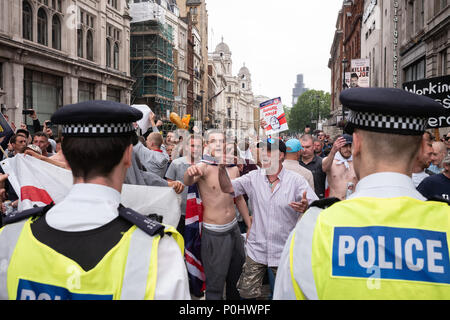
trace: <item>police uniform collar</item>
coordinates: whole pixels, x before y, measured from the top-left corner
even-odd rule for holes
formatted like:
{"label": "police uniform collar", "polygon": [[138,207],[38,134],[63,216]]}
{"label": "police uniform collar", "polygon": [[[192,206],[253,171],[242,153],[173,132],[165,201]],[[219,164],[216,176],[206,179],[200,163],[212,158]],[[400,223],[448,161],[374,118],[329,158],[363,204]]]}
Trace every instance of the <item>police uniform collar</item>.
{"label": "police uniform collar", "polygon": [[[416,189],[412,180],[409,176],[400,173],[392,172],[381,172],[369,175],[360,180],[356,186],[355,191],[350,197],[350,199],[358,197],[370,197],[375,195],[374,189],[378,189],[382,190],[383,198],[406,196],[417,198],[415,199],[426,200]],[[398,190],[395,194],[389,190]]]}

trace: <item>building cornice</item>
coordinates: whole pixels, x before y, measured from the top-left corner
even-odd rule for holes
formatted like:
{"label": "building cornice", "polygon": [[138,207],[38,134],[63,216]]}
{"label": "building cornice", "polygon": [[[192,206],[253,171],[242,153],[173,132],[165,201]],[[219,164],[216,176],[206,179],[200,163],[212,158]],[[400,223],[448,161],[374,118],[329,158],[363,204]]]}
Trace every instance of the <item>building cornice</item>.
{"label": "building cornice", "polygon": [[127,76],[122,72],[116,72],[109,69],[102,68],[94,63],[84,59],[82,61],[71,58],[68,54],[48,47],[33,43],[26,43],[29,41],[19,42],[0,34],[0,45],[9,47],[13,50],[21,50],[28,56],[36,55],[46,59],[56,61],[60,63],[85,69],[85,70],[102,74],[107,74],[112,77],[117,78],[123,81],[133,83],[134,81],[131,76]]}

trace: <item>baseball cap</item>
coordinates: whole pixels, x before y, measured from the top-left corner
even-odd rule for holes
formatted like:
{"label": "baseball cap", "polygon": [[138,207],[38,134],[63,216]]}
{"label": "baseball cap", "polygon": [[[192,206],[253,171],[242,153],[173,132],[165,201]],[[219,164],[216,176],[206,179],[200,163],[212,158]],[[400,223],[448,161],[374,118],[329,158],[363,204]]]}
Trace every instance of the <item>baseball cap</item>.
{"label": "baseball cap", "polygon": [[353,138],[352,136],[348,134],[344,134],[343,137],[346,141],[346,144],[352,144],[353,142]]}
{"label": "baseball cap", "polygon": [[291,139],[286,142],[286,147],[287,153],[295,153],[301,150],[303,150],[303,148],[299,140],[297,139]]}
{"label": "baseball cap", "polygon": [[286,148],[286,144],[280,139],[269,138],[265,141],[260,142],[257,144],[257,148],[267,148],[268,151],[271,151],[272,145],[274,145],[278,144],[279,151],[283,153],[285,153],[287,152]]}

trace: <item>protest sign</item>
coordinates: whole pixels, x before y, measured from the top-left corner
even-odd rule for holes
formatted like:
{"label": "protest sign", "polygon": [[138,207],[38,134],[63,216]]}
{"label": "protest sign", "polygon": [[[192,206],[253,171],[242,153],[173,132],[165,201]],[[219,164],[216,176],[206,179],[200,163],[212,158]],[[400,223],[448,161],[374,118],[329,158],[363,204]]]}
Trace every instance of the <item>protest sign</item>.
{"label": "protest sign", "polygon": [[277,133],[283,132],[289,130],[287,121],[284,109],[280,98],[276,98],[264,102],[260,104],[260,108],[263,118],[268,125],[265,129],[267,135],[271,135]]}
{"label": "protest sign", "polygon": [[445,76],[437,77],[415,81],[407,82],[403,84],[403,89],[409,92],[428,97],[433,99],[441,104],[444,110],[444,114],[448,114],[445,116],[441,116],[439,119],[434,117],[430,118],[428,122],[428,128],[437,128],[450,127],[450,74]]}
{"label": "protest sign", "polygon": [[357,87],[361,87],[366,88],[370,87],[370,59],[354,59],[351,61],[350,84],[351,88]]}

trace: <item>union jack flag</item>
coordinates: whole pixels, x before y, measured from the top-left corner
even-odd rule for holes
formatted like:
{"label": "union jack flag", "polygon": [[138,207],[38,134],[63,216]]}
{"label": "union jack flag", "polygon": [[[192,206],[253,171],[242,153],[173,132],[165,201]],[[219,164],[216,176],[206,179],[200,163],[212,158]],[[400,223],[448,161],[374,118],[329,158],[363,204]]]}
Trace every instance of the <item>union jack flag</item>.
{"label": "union jack flag", "polygon": [[201,233],[203,217],[203,207],[197,184],[195,184],[188,188],[187,202],[186,204],[185,241],[185,256],[191,293],[198,297],[201,297],[206,289],[205,284],[205,276],[201,256]]}

